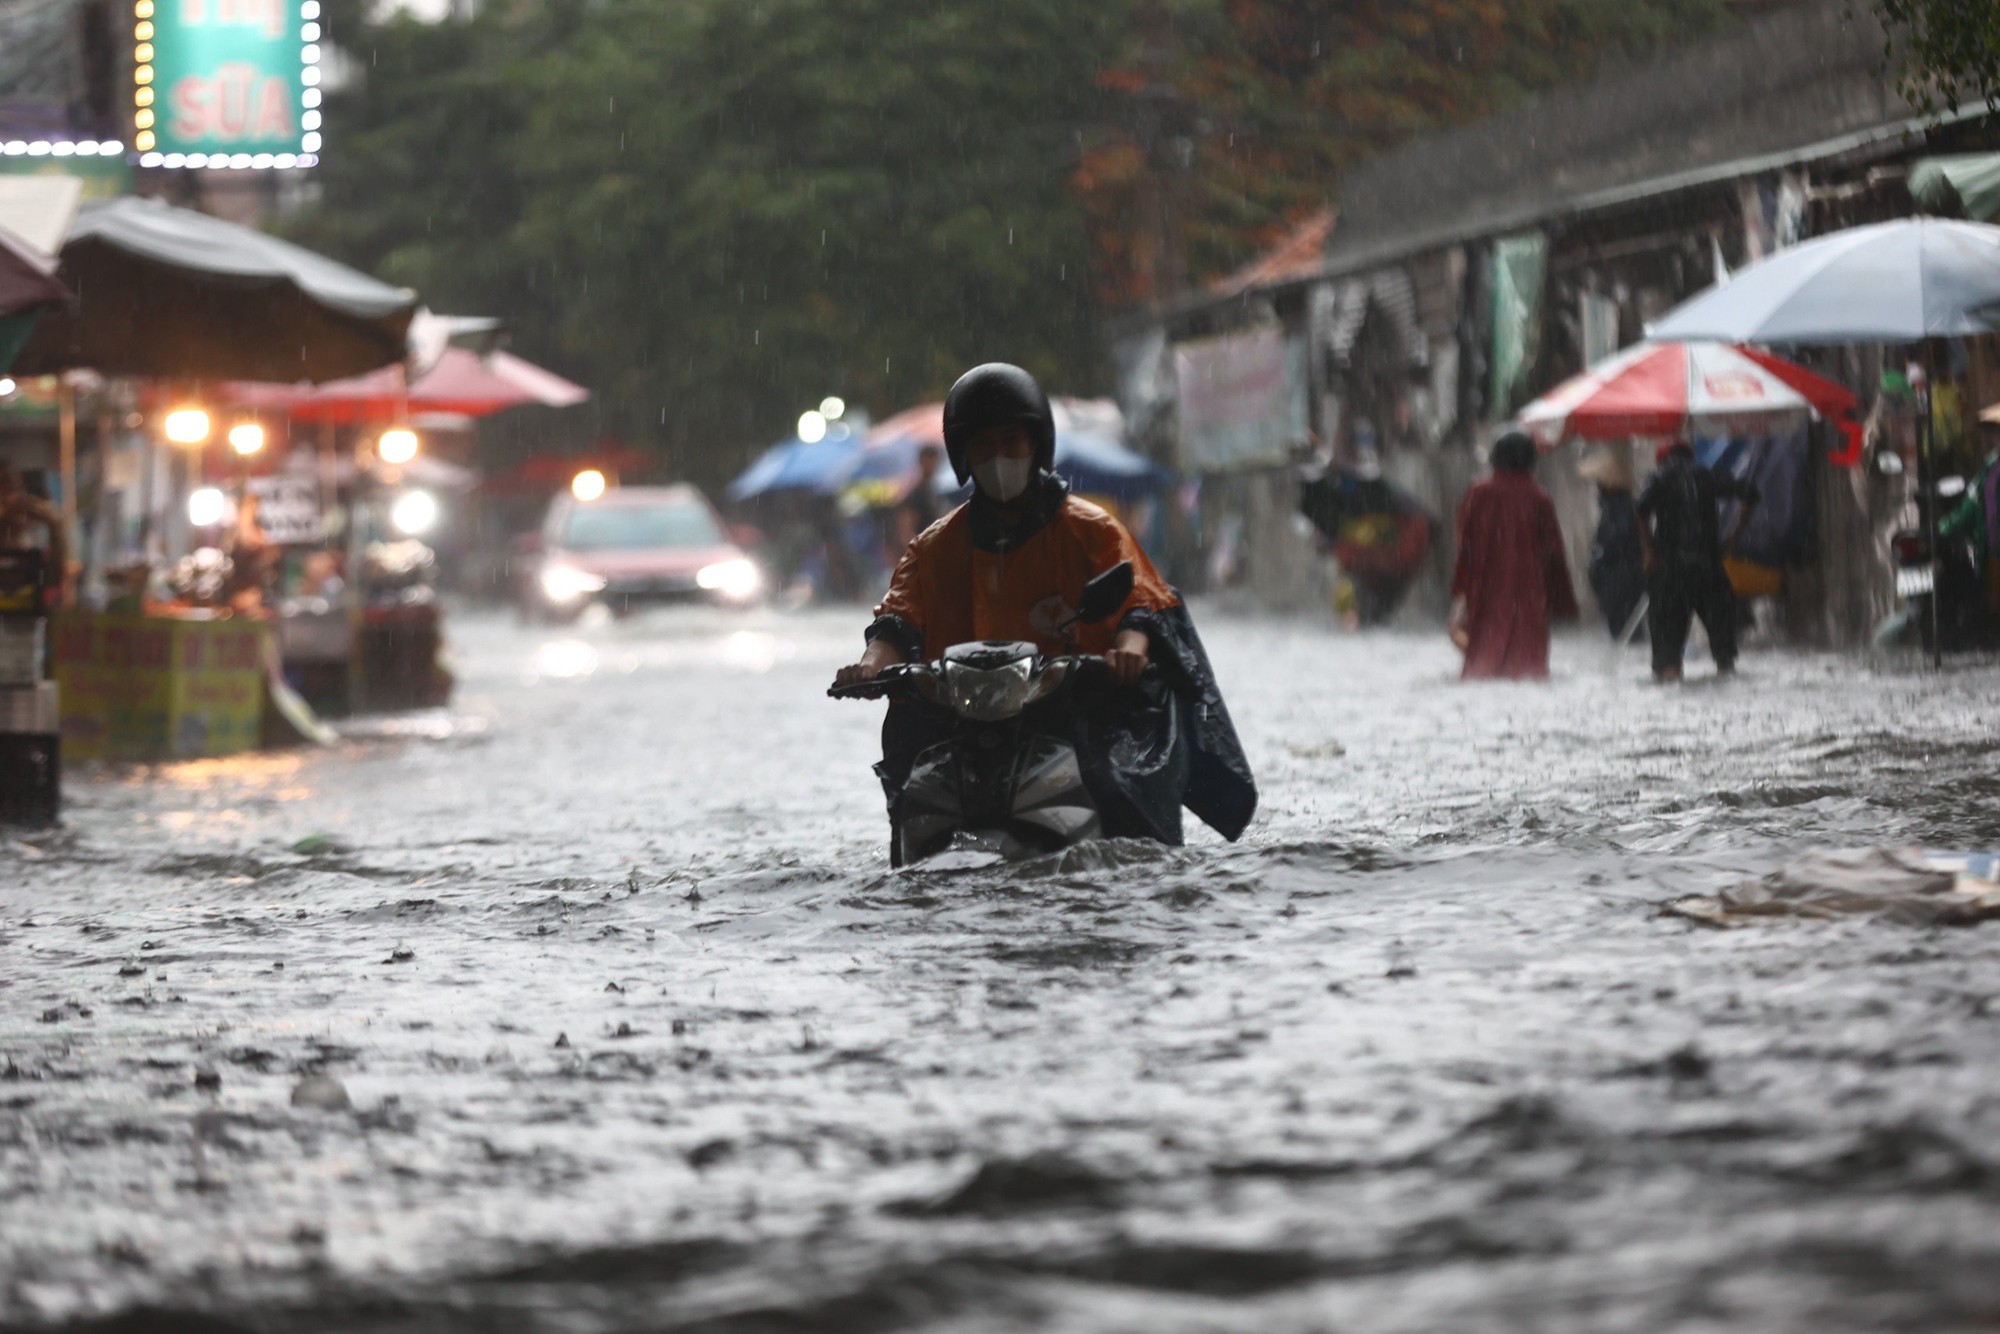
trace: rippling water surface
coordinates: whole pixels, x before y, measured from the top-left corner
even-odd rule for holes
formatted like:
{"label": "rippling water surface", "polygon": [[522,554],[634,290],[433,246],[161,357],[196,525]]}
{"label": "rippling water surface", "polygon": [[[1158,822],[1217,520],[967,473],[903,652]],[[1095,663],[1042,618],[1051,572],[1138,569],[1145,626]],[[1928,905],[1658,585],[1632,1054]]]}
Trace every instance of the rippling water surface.
{"label": "rippling water surface", "polygon": [[1767,871],[1813,846],[2000,846],[2000,670],[1795,654],[1751,655],[1739,680],[1662,691],[1587,636],[1559,643],[1551,686],[1459,685],[1441,636],[1344,637],[1310,625],[1207,617],[1203,627],[1266,794],[1259,824],[1233,848],[1203,834],[1181,851],[1112,842],[1013,867],[890,874],[871,760],[878,707],[827,702],[823,682],[859,642],[854,615],[667,616],[559,633],[462,615],[455,709],[355,727],[339,748],[73,777],[67,830],[0,841],[0,1323],[244,1328],[405,1330],[1990,1328],[2000,1309],[2000,930],[1789,921],[1721,932],[1659,915],[1662,901]]}

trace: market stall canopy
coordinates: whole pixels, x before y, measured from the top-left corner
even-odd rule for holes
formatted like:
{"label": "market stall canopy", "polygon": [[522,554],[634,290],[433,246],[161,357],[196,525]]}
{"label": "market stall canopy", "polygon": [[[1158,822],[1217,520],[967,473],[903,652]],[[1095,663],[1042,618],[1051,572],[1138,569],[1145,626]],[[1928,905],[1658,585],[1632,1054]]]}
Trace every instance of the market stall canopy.
{"label": "market stall canopy", "polygon": [[1517,418],[1543,449],[1570,439],[1603,440],[1635,436],[1673,436],[1687,428],[1703,436],[1780,434],[1803,426],[1811,414],[1837,419],[1854,411],[1856,398],[1840,385],[1775,356],[1719,342],[1640,344],[1610,358],[1524,407]]}
{"label": "market stall canopy", "polygon": [[77,296],[76,303],[48,311],[21,355],[17,371],[38,375],[87,366],[109,375],[206,380],[323,381],[365,372],[404,359],[406,328],[417,303],[414,292],[388,285],[313,252],[246,227],[159,202],[129,197],[84,204],[62,248],[60,273]]}
{"label": "market stall canopy", "polygon": [[69,297],[69,292],[56,278],[54,257],[40,252],[5,227],[0,225],[0,373],[9,370],[21,348],[26,344],[43,312]]}
{"label": "market stall canopy", "polygon": [[432,368],[405,386],[402,364],[318,386],[232,383],[224,387],[222,396],[238,407],[286,413],[296,422],[325,422],[350,425],[401,420],[413,413],[447,413],[476,418],[518,406],[570,407],[589,399],[588,390],[510,353],[498,352],[483,358],[471,351],[454,347],[445,349]]}
{"label": "market stall canopy", "polygon": [[1907,179],[1908,188],[1913,197],[1932,209],[1962,207],[1969,218],[1986,222],[2000,214],[2000,152],[1938,156],[1921,159],[1913,165]]}
{"label": "market stall canopy", "polygon": [[25,176],[0,176],[0,228],[13,233],[37,252],[52,256],[58,253],[68,234],[81,200],[84,183],[80,178],[63,175],[29,175]]}
{"label": "market stall canopy", "polygon": [[1796,245],[1735,273],[1727,285],[1709,289],[1669,312],[1647,331],[1651,340],[1784,344],[1916,342],[1929,337],[1974,336],[2000,332],[2000,226],[1919,217],[1847,229]]}
{"label": "market stall canopy", "polygon": [[424,307],[415,311],[408,329],[409,360],[419,373],[433,367],[448,347],[464,348],[483,356],[498,351],[506,332],[505,322],[496,317],[439,314]]}

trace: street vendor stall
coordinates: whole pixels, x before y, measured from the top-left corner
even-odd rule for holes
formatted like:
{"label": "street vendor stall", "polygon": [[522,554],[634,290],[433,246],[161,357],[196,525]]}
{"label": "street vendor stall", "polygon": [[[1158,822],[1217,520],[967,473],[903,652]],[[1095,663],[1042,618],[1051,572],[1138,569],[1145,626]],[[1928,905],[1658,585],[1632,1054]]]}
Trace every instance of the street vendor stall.
{"label": "street vendor stall", "polygon": [[[101,538],[85,546],[102,558],[88,581],[96,600],[60,610],[49,627],[67,759],[149,760],[224,754],[259,745],[274,700],[310,734],[316,726],[278,676],[275,640],[263,595],[273,546],[256,515],[279,527],[284,496],[259,494],[252,475],[269,473],[265,425],[246,412],[223,418],[207,385],[244,378],[325,381],[401,362],[416,295],[257,231],[153,200],[122,198],[85,204],[68,230],[57,273],[79,297],[46,309],[19,355],[14,374],[60,376],[66,433],[72,429],[74,371],[101,385],[96,466],[101,503],[88,512]],[[60,491],[67,502],[76,494],[76,466],[66,450]],[[112,420],[127,421],[131,451],[113,449]]]}
{"label": "street vendor stall", "polygon": [[285,598],[280,604],[280,649],[286,676],[322,711],[340,713],[436,706],[447,700],[452,680],[441,664],[441,614],[433,589],[434,551],[425,543],[439,516],[439,495],[470,492],[477,478],[471,471],[420,452],[421,438],[407,423],[423,414],[447,414],[470,420],[518,406],[568,407],[587,400],[589,391],[512,354],[447,347],[418,375],[402,362],[326,384],[231,383],[221,387],[220,398],[238,407],[282,415],[294,424],[314,424],[329,437],[338,427],[357,430],[354,457],[323,461],[323,482],[342,497],[344,597],[336,601],[313,595]]}

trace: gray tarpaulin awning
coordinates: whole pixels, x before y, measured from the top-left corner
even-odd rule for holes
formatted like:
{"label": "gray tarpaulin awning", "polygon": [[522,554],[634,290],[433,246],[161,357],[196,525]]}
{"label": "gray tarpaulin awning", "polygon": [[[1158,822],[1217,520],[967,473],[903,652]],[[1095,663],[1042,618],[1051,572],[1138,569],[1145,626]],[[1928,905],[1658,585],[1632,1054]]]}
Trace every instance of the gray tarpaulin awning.
{"label": "gray tarpaulin awning", "polygon": [[1931,208],[1938,209],[1962,205],[1968,218],[1977,221],[1992,221],[2000,212],[2000,153],[1942,155],[1921,159],[1912,166],[1908,179],[1908,188],[1913,196]]}
{"label": "gray tarpaulin awning", "polygon": [[49,310],[18,361],[16,373],[38,374],[85,366],[112,375],[192,379],[327,380],[362,373],[404,358],[406,329],[416,306],[416,295],[262,232],[153,200],[123,198],[85,204],[61,250],[61,274],[77,297],[75,304]]}

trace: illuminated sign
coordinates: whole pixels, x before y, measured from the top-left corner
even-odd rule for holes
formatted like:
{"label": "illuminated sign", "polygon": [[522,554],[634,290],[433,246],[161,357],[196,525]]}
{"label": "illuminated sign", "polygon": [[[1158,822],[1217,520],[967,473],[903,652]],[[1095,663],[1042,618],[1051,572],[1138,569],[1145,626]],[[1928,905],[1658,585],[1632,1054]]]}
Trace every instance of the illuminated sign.
{"label": "illuminated sign", "polygon": [[133,0],[133,144],[142,166],[263,168],[314,166],[321,143],[320,0]]}

